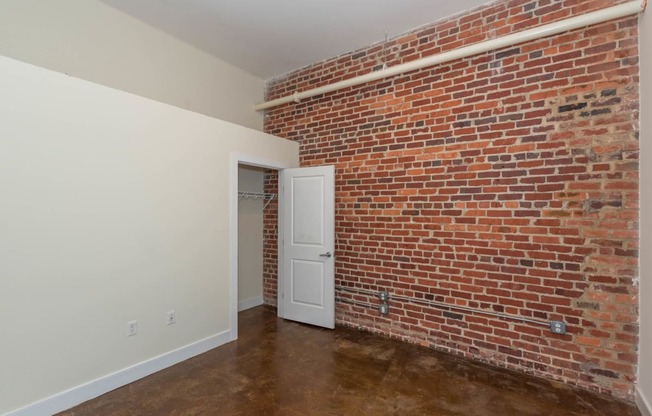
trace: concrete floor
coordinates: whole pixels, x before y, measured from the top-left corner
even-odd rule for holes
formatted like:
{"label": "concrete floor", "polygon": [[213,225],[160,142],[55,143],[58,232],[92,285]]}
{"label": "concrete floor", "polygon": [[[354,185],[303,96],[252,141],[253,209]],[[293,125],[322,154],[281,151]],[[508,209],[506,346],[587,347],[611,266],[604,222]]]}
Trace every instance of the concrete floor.
{"label": "concrete floor", "polygon": [[303,416],[315,415],[488,416],[533,416],[537,415],[574,416],[640,416],[634,405],[600,396],[563,385],[472,362],[412,345],[347,328],[338,328],[332,331],[277,319],[273,310],[260,307],[240,313],[239,340],[189,360],[64,412],[60,416],[159,415],[254,415]]}

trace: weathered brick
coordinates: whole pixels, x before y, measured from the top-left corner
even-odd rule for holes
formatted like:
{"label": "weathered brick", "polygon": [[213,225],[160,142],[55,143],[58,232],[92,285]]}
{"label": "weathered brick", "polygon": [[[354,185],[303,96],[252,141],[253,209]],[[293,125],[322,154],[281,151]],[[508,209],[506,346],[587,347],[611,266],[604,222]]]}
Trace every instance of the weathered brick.
{"label": "weathered brick", "polygon": [[[622,397],[633,398],[638,336],[635,278],[638,272],[638,59],[637,18],[629,17],[483,54],[266,110],[265,131],[300,143],[301,166],[336,165],[336,283],[352,289],[378,290],[545,321],[558,318],[568,323],[567,335],[553,335],[540,326],[433,308],[407,302],[393,302],[389,318],[378,318],[378,311],[337,303],[337,323],[350,325]],[[503,1],[392,39],[388,46],[398,48],[391,65],[450,50],[460,46],[624,2],[561,0],[557,2]],[[383,60],[383,47],[375,45],[286,74],[267,83],[268,100],[369,72]],[[275,201],[265,211],[264,296],[267,304],[276,304],[276,207]],[[369,303],[378,301],[371,295],[337,292]],[[276,192],[276,175],[267,175],[266,190]]]}

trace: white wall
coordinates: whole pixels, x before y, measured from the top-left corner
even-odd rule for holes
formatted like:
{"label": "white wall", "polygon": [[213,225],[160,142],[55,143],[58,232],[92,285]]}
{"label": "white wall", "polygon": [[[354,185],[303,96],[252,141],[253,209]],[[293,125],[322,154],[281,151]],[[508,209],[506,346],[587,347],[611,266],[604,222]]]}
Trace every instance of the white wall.
{"label": "white wall", "polygon": [[[238,291],[239,311],[263,304],[263,217],[262,210],[265,203],[259,199],[242,199],[238,205]],[[238,173],[239,191],[264,192],[264,169],[240,165]]]}
{"label": "white wall", "polygon": [[[16,61],[0,56],[0,317],[0,415],[189,344],[230,331],[230,255],[229,251],[230,153],[247,154],[293,166],[298,166],[298,144],[246,128]],[[126,337],[127,320],[139,320],[139,334]],[[177,310],[177,324],[166,327],[164,314],[171,309]]]}
{"label": "white wall", "polygon": [[1,0],[0,5],[0,54],[77,77],[249,127],[262,130],[263,117],[252,108],[256,102],[263,101],[264,81],[96,0]]}
{"label": "white wall", "polygon": [[640,140],[642,149],[640,158],[641,164],[641,211],[640,290],[639,296],[640,302],[640,334],[639,357],[638,403],[640,409],[644,416],[652,415],[652,268],[652,164],[647,162],[652,162],[652,17],[650,9],[640,17],[641,90],[641,112],[640,117],[641,129]]}

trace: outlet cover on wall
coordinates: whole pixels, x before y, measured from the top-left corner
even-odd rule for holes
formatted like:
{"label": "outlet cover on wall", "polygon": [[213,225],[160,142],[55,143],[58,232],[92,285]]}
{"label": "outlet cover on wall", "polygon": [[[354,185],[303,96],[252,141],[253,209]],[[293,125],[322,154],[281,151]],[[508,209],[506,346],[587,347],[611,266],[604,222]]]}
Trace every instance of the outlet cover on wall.
{"label": "outlet cover on wall", "polygon": [[553,333],[558,334],[565,334],[566,332],[566,326],[565,322],[561,321],[551,321],[550,324],[550,329]]}
{"label": "outlet cover on wall", "polygon": [[127,324],[127,336],[132,336],[137,334],[138,330],[138,321],[136,320],[132,321],[129,321]]}
{"label": "outlet cover on wall", "polygon": [[176,322],[176,312],[173,310],[171,310],[167,312],[166,320],[166,324],[169,325],[175,324]]}

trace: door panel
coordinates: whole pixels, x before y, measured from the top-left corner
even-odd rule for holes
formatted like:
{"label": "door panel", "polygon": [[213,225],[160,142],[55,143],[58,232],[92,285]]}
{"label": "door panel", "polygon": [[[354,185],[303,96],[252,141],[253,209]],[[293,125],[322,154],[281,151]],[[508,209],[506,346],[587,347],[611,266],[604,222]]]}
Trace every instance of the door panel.
{"label": "door panel", "polygon": [[282,173],[283,223],[282,274],[278,279],[283,281],[281,297],[283,318],[334,329],[334,258],[332,254],[334,250],[334,166],[329,166],[307,168],[285,169]]}
{"label": "door panel", "polygon": [[295,177],[291,180],[292,188],[290,191],[294,196],[292,202],[292,211],[293,215],[292,224],[292,245],[317,246],[324,246],[324,197],[323,193],[324,187],[324,178],[319,176],[303,177]]}
{"label": "door panel", "polygon": [[324,293],[323,288],[324,265],[322,262],[306,261],[293,259],[292,278],[292,285],[291,283],[292,293],[291,297],[293,303],[316,307],[324,307]]}

